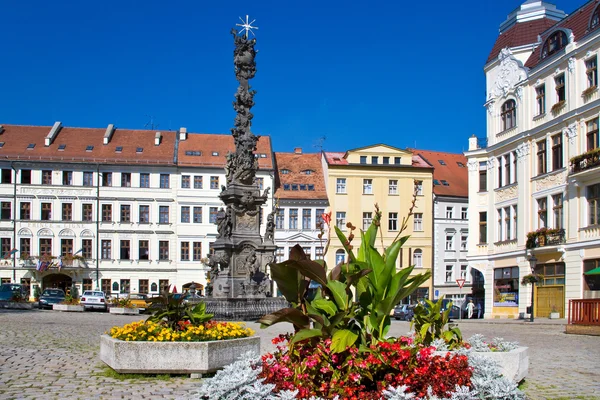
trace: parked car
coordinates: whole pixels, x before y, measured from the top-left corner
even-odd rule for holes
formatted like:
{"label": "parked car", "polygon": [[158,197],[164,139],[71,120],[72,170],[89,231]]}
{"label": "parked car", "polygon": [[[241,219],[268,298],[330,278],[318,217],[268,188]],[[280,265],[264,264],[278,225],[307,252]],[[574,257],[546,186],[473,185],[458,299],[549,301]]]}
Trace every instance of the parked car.
{"label": "parked car", "polygon": [[402,304],[404,305],[399,305],[395,307],[394,312],[394,318],[397,320],[411,321],[413,319],[414,315],[414,305]]}
{"label": "parked car", "polygon": [[93,309],[99,309],[105,311],[107,310],[107,303],[105,294],[101,291],[84,291],[83,295],[81,296],[80,303],[84,308],[84,310]]}
{"label": "parked car", "polygon": [[45,289],[39,299],[39,309],[52,309],[54,304],[57,304],[65,300],[65,292],[61,289],[57,289],[54,288],[50,289]]}
{"label": "parked car", "polygon": [[24,288],[21,284],[11,283],[5,283],[0,286],[0,300],[9,301],[16,297],[20,297],[22,300],[27,298]]}
{"label": "parked car", "polygon": [[143,312],[147,310],[150,304],[147,300],[147,295],[145,294],[129,294],[129,299],[132,304],[133,305],[138,308],[140,312]]}

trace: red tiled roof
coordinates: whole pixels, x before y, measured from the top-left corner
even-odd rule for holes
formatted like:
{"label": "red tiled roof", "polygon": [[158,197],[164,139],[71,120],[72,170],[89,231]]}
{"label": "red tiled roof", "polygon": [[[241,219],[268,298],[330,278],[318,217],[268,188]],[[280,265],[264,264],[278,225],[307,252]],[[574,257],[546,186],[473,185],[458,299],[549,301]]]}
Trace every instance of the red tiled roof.
{"label": "red tiled roof", "polygon": [[[9,160],[53,161],[97,163],[155,164],[174,164],[174,153],[176,132],[161,132],[162,138],[159,145],[155,146],[155,137],[156,131],[140,130],[115,129],[109,144],[103,145],[103,139],[106,128],[74,128],[64,127],[58,132],[50,146],[45,147],[45,139],[52,127],[48,126],[35,126],[3,125],[4,130],[0,135],[0,141],[5,143],[0,149],[0,155]],[[122,147],[122,152],[116,152],[116,147]],[[34,148],[28,149],[29,144],[35,144]],[[89,146],[93,146],[90,152],[85,149]],[[60,145],[65,145],[64,150],[59,150]],[[142,148],[143,152],[137,152],[137,148]]]}
{"label": "red tiled roof", "polygon": [[591,16],[598,4],[598,0],[592,0],[562,20],[553,24],[552,27],[541,34],[541,43],[529,57],[525,64],[526,67],[532,68],[541,62],[540,55],[543,44],[550,34],[554,32],[558,28],[563,28],[570,29],[574,35],[574,40],[578,41],[588,33],[588,29]]}
{"label": "red tiled roof", "polygon": [[[275,192],[277,198],[284,199],[327,199],[326,185],[321,162],[321,155],[318,153],[301,154],[295,153],[280,153],[275,153],[278,176],[278,181]],[[284,190],[284,184],[297,184],[299,189],[301,185],[314,185],[314,191],[311,190]],[[309,175],[303,172],[308,170],[311,171]],[[290,171],[287,173],[281,173],[285,170]]]}
{"label": "red tiled roof", "polygon": [[[467,161],[466,157],[462,154],[440,152],[412,149],[414,153],[420,156],[430,165],[434,167],[433,175],[433,179],[439,181],[440,185],[434,185],[433,190],[436,195],[464,197],[468,197],[468,176]],[[448,186],[442,184],[442,181],[446,181]],[[442,160],[445,164],[444,166],[438,161]],[[458,163],[462,164],[461,168]]]}
{"label": "red tiled roof", "polygon": [[[178,164],[184,166],[193,166],[216,167],[221,168],[225,166],[225,159],[226,155],[229,151],[234,152],[235,148],[234,140],[232,135],[220,134],[188,134],[187,139],[179,142],[178,155]],[[261,136],[258,141],[257,145],[257,149],[255,153],[259,155],[258,160],[260,169],[273,169],[273,161],[271,145],[271,141],[269,136]],[[189,155],[185,152],[200,152],[200,156]],[[212,153],[218,153],[214,157]]]}
{"label": "red tiled roof", "polygon": [[533,44],[537,42],[537,36],[551,27],[556,24],[556,20],[547,18],[517,23],[503,33],[499,35],[488,57],[487,62],[494,60],[498,55],[502,49],[521,46],[529,44]]}

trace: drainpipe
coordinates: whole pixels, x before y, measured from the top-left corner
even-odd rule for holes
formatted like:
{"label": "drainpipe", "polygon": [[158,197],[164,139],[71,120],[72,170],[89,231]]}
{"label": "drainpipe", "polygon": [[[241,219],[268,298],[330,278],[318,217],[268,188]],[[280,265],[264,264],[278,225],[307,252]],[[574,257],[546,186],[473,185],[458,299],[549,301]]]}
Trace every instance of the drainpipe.
{"label": "drainpipe", "polygon": [[[16,223],[17,201],[16,202],[17,195],[17,172],[14,166],[14,162],[11,162],[11,168],[14,172],[13,193],[13,216],[12,220],[13,224],[13,248],[16,248]],[[16,280],[16,251],[13,255],[13,283],[17,283]]]}
{"label": "drainpipe", "polygon": [[101,289],[99,274],[100,248],[100,241],[99,232],[100,222],[99,224],[100,218],[100,182],[101,176],[99,170],[99,164],[97,164],[97,191],[96,214],[96,238],[97,242],[96,261],[96,283],[97,281],[96,289],[99,290]]}

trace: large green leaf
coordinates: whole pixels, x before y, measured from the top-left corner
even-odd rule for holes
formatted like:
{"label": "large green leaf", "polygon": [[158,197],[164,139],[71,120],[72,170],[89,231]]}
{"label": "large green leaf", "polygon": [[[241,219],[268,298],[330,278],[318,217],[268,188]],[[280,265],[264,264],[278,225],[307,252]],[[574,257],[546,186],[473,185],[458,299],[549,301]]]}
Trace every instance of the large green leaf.
{"label": "large green leaf", "polygon": [[290,322],[298,329],[306,328],[310,328],[310,319],[299,310],[295,308],[285,308],[264,316],[257,321],[261,324],[261,328],[265,328],[279,322]]}
{"label": "large green leaf", "polygon": [[358,337],[358,335],[349,330],[345,329],[337,330],[333,335],[332,340],[330,348],[333,353],[339,353],[345,351],[347,347],[352,346],[355,342]]}
{"label": "large green leaf", "polygon": [[316,299],[311,302],[311,305],[316,309],[324,312],[330,316],[332,316],[336,314],[338,310],[338,308],[335,303],[329,300],[325,299]]}
{"label": "large green leaf", "polygon": [[399,271],[391,280],[389,291],[383,300],[378,305],[377,309],[379,314],[388,315],[390,314],[392,309],[403,299],[414,292],[425,282],[429,279],[430,275],[429,271],[409,278],[409,275],[412,270],[412,266]]}
{"label": "large green leaf", "polygon": [[344,283],[337,281],[329,281],[326,286],[330,289],[332,295],[339,309],[344,310],[348,309],[348,295],[346,291],[346,286]]}
{"label": "large green leaf", "polygon": [[297,271],[302,275],[311,279],[315,281],[323,286],[325,286],[327,282],[326,272],[322,265],[310,260],[287,260],[283,262],[278,264],[274,264],[274,266],[284,266],[281,268],[290,269]]}
{"label": "large green leaf", "polygon": [[366,259],[366,252],[369,247],[374,247],[378,230],[378,226],[373,223],[372,222],[368,229],[364,233],[361,229],[361,245],[359,249],[358,256],[358,260],[362,260]]}
{"label": "large green leaf", "polygon": [[279,290],[289,303],[301,303],[304,294],[301,290],[301,284],[304,279],[300,274],[297,269],[290,267],[289,263],[295,261],[289,261],[289,260],[282,263],[275,263],[270,265],[271,275]]}
{"label": "large green leaf", "polygon": [[351,248],[349,248],[348,244],[348,240],[344,233],[336,226],[334,226],[335,232],[337,236],[345,250],[348,255],[349,261],[353,263],[356,259],[356,258]]}
{"label": "large green leaf", "polygon": [[322,336],[322,331],[319,329],[302,329],[295,334],[290,342],[292,344],[304,340],[315,337],[319,337]]}

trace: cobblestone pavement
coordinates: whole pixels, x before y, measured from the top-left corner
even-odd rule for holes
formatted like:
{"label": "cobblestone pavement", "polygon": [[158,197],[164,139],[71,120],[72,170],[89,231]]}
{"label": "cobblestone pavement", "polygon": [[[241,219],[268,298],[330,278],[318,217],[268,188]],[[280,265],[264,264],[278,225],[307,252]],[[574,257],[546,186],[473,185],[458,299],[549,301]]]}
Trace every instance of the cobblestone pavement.
{"label": "cobblestone pavement", "polygon": [[[99,335],[114,326],[137,320],[140,316],[123,316],[97,312],[75,313],[64,313],[52,311],[32,311],[0,310],[0,399],[190,399],[199,385],[199,380],[182,377],[151,378],[147,377],[130,378],[122,380],[110,376],[107,369],[99,359]],[[497,336],[512,341],[517,341],[530,348],[530,360],[529,375],[523,388],[531,400],[553,399],[600,400],[600,337],[569,335],[563,333],[564,327],[561,323],[545,324],[543,319],[534,323],[516,322],[465,321],[459,324],[466,338],[478,332],[491,339]],[[291,326],[282,324],[265,330],[259,330],[257,324],[248,323],[262,337],[261,352],[272,351],[271,338],[288,330]],[[394,321],[391,331],[392,336],[406,334],[410,328],[408,323]]]}

